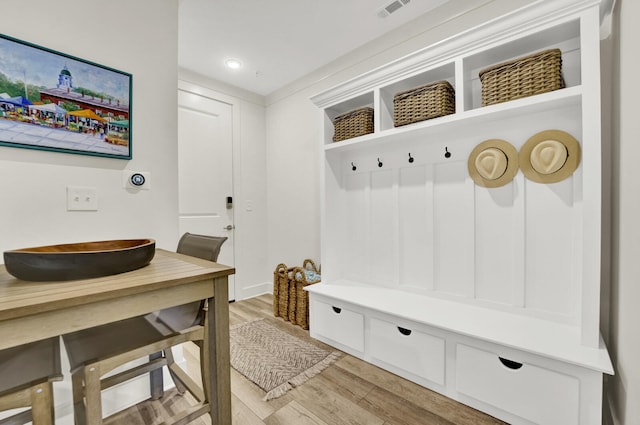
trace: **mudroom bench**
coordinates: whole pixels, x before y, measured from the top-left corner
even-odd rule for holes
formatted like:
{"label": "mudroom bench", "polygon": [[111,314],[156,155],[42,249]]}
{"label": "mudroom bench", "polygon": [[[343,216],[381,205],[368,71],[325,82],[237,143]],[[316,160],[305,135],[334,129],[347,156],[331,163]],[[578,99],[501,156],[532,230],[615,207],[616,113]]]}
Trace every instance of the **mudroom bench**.
{"label": "mudroom bench", "polygon": [[311,336],[416,383],[514,424],[597,424],[592,418],[599,418],[602,373],[613,374],[613,368],[603,343],[600,349],[581,345],[579,328],[474,305],[387,288],[382,288],[351,282],[333,284],[317,284],[309,287]]}

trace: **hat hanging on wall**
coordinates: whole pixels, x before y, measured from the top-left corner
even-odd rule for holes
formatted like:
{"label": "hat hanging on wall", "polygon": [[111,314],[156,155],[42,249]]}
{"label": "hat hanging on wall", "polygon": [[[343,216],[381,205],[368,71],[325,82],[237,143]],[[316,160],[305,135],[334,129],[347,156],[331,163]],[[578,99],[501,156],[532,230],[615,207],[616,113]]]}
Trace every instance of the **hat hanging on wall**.
{"label": "hat hanging on wall", "polygon": [[492,188],[501,187],[512,181],[518,170],[518,153],[514,146],[504,140],[496,139],[491,139],[478,144],[473,150],[469,156],[468,161],[468,168],[469,174],[476,184],[483,187]]}
{"label": "hat hanging on wall", "polygon": [[540,183],[554,183],[562,181],[574,173],[580,162],[581,150],[579,142],[572,135],[560,130],[545,130],[530,137],[520,150],[519,159],[521,168],[525,177],[532,181]]}

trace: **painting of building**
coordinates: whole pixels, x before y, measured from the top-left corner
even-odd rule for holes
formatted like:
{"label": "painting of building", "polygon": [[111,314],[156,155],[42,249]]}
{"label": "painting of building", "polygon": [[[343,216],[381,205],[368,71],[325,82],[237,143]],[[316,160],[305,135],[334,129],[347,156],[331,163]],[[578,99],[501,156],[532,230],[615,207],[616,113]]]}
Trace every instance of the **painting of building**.
{"label": "painting of building", "polygon": [[49,102],[61,105],[67,102],[77,105],[80,110],[88,109],[100,116],[117,120],[129,120],[129,105],[125,104],[121,104],[120,100],[108,98],[103,98],[87,95],[82,92],[73,91],[73,78],[66,65],[60,72],[58,79],[58,83],[55,88],[43,89],[40,92],[40,100],[43,102]]}
{"label": "painting of building", "polygon": [[102,156],[125,159],[131,159],[130,132],[130,105],[132,75],[0,34],[0,145],[5,146]]}

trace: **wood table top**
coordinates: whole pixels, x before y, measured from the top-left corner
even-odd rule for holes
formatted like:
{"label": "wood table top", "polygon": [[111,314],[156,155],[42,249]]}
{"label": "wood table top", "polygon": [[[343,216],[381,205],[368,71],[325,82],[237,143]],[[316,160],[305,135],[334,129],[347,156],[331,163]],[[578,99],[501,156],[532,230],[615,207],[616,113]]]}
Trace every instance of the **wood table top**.
{"label": "wood table top", "polygon": [[120,274],[91,279],[55,282],[30,282],[17,279],[7,272],[4,265],[0,265],[0,320],[14,319],[40,313],[139,294],[159,289],[174,287],[184,284],[231,275],[235,272],[235,268],[160,249],[156,249],[155,255],[150,264],[140,269]]}

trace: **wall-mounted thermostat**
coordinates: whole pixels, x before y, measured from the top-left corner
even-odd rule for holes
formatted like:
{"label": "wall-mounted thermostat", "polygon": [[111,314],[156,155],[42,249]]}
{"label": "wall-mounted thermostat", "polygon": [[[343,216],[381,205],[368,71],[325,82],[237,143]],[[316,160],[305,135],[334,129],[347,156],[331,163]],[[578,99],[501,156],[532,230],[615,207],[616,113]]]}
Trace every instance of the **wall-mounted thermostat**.
{"label": "wall-mounted thermostat", "polygon": [[124,170],[123,175],[123,187],[126,189],[146,190],[150,189],[150,173],[145,171],[138,171]]}
{"label": "wall-mounted thermostat", "polygon": [[146,181],[146,179],[143,174],[139,173],[135,173],[131,175],[130,180],[131,184],[138,187],[144,185]]}

